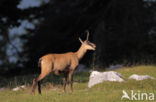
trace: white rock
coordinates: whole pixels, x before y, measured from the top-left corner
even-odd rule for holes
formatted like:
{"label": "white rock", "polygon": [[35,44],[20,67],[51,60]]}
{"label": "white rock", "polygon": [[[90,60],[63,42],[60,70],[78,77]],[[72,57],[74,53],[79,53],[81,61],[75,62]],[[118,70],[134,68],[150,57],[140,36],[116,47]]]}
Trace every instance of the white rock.
{"label": "white rock", "polygon": [[4,88],[0,88],[0,91],[5,91],[7,89],[3,87]]}
{"label": "white rock", "polygon": [[22,85],[18,87],[12,89],[13,91],[17,91],[26,89],[25,85]]}
{"label": "white rock", "polygon": [[25,85],[21,85],[23,86],[19,86],[21,87],[19,88],[26,89]]}
{"label": "white rock", "polygon": [[96,84],[101,83],[105,81],[110,81],[123,82],[124,80],[122,78],[121,74],[118,73],[113,71],[105,72],[103,72],[93,71],[90,76],[90,77],[88,85],[89,88]]}
{"label": "white rock", "polygon": [[130,76],[129,79],[134,79],[138,81],[148,79],[152,79],[153,81],[154,78],[148,75],[140,75],[134,74]]}
{"label": "white rock", "polygon": [[11,90],[16,91],[20,90],[20,87],[18,87],[14,88]]}

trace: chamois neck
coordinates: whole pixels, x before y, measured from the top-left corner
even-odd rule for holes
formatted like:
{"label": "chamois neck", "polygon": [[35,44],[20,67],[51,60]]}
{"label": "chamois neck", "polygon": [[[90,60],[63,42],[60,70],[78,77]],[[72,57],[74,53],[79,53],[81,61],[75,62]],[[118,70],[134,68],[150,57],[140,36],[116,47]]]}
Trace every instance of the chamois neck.
{"label": "chamois neck", "polygon": [[83,44],[82,44],[76,53],[77,56],[79,60],[83,57],[87,50],[85,49]]}

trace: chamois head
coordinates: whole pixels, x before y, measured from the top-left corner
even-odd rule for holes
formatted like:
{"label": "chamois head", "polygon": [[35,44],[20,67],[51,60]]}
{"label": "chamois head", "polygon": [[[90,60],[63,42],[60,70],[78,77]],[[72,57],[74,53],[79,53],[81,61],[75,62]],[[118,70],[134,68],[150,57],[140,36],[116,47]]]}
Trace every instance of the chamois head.
{"label": "chamois head", "polygon": [[85,41],[81,41],[83,40],[79,37],[79,39],[82,44],[86,50],[95,50],[96,46],[96,45],[88,40],[89,36],[89,32],[87,30],[87,37]]}

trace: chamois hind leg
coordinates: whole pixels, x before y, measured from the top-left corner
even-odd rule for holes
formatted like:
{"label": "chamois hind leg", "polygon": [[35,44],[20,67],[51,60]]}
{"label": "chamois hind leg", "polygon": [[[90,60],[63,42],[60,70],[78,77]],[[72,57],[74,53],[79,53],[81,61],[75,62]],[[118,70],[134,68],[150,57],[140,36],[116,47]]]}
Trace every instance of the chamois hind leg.
{"label": "chamois hind leg", "polygon": [[73,92],[72,83],[73,85],[73,71],[69,72],[69,79],[71,92]]}
{"label": "chamois hind leg", "polygon": [[38,90],[39,94],[41,94],[41,90],[40,81],[44,78],[50,73],[52,68],[50,67],[52,67],[52,63],[47,62],[49,61],[44,60],[44,63],[47,63],[45,64],[41,63],[41,75],[40,73],[39,77],[38,77],[33,80],[32,91],[33,95],[34,94],[36,86],[37,82],[38,84]]}
{"label": "chamois hind leg", "polygon": [[40,81],[48,74],[42,74],[42,73],[38,76],[40,77],[35,78],[33,81],[32,90],[32,94],[36,93],[35,92],[36,85],[38,82],[38,91],[40,95],[41,93]]}
{"label": "chamois hind leg", "polygon": [[32,92],[30,93],[35,94],[36,83],[38,82],[36,82],[37,78],[35,78],[33,79]]}

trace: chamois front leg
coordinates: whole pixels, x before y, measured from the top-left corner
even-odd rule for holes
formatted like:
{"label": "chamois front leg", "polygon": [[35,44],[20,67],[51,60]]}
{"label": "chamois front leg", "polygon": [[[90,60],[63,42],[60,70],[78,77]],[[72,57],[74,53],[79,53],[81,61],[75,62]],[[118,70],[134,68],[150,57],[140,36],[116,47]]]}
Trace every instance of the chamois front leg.
{"label": "chamois front leg", "polygon": [[69,74],[69,80],[71,92],[73,92],[73,86],[72,88],[73,80],[73,71],[70,71]]}
{"label": "chamois front leg", "polygon": [[66,92],[66,90],[67,78],[68,73],[64,73],[64,92]]}
{"label": "chamois front leg", "polygon": [[38,81],[38,91],[41,95],[41,84],[40,86],[41,81]]}

